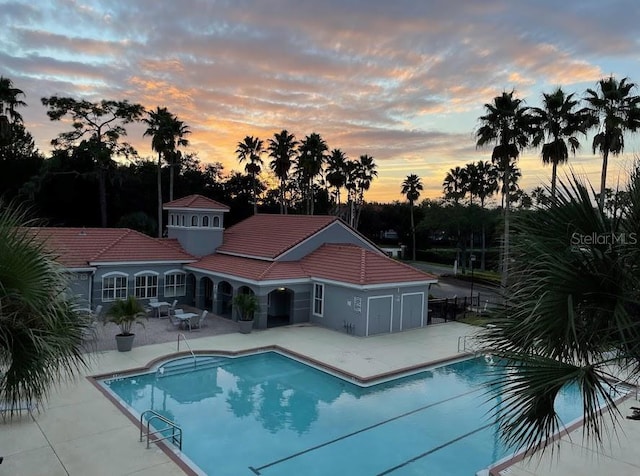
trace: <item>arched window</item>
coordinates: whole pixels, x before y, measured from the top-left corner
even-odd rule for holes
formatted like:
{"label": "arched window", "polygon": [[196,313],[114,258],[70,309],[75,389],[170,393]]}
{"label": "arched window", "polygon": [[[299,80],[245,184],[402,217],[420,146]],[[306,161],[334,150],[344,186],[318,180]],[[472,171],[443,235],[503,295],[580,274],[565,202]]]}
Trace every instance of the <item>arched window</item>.
{"label": "arched window", "polygon": [[134,294],[136,298],[146,299],[147,298],[154,298],[158,296],[158,273],[150,271],[144,271],[135,274],[135,283]]}
{"label": "arched window", "polygon": [[186,296],[186,273],[180,270],[171,270],[166,272],[164,276],[164,297],[171,297]]}
{"label": "arched window", "polygon": [[216,215],[213,219],[213,227],[219,227],[220,225],[220,218],[217,216]]}
{"label": "arched window", "polygon": [[194,215],[191,219],[191,226],[193,227],[197,227],[198,225],[198,216]]}
{"label": "arched window", "polygon": [[209,225],[209,218],[208,216],[204,216],[202,219],[202,226],[204,227],[208,227]]}
{"label": "arched window", "polygon": [[117,299],[127,299],[128,275],[125,273],[117,272],[113,272],[104,275],[102,278],[102,301],[113,301]]}

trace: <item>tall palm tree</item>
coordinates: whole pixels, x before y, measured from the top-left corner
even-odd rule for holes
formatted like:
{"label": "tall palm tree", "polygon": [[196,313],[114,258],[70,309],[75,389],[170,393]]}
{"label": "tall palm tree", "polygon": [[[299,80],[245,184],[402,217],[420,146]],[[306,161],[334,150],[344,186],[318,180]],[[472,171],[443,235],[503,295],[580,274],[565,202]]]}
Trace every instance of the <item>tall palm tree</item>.
{"label": "tall palm tree", "polygon": [[345,164],[348,159],[344,152],[339,149],[333,149],[327,159],[327,169],[326,180],[336,191],[336,199],[337,203],[336,210],[336,214],[340,214],[341,204],[341,197],[340,192],[341,188],[345,186],[347,178],[347,173]]}
{"label": "tall palm tree", "polygon": [[510,91],[494,98],[492,103],[485,104],[486,114],[480,117],[480,126],[476,133],[476,146],[483,147],[493,143],[492,162],[497,163],[502,172],[504,203],[504,232],[502,250],[502,267],[501,286],[505,288],[508,278],[509,250],[509,219],[510,205],[509,188],[512,165],[511,161],[517,160],[521,150],[528,146],[532,130],[532,121],[528,109],[524,107],[521,99],[514,97],[515,91]]}
{"label": "tall palm tree", "polygon": [[[622,377],[635,382],[640,374],[640,273],[638,269],[640,254],[635,238],[640,230],[640,176],[637,168],[629,181],[627,205],[612,215],[593,205],[592,187],[573,178],[569,183],[560,182],[556,198],[536,212],[517,215],[514,224],[514,272],[508,288],[511,298],[492,328],[484,333],[485,350],[498,357],[506,366],[507,372],[489,387],[501,394],[501,406],[495,410],[502,434],[507,443],[529,449],[550,442],[547,438],[562,427],[554,410],[555,397],[564,385],[574,384],[582,396],[586,433],[599,441],[603,436],[602,420],[618,418],[615,400],[620,394],[610,386],[611,380]],[[602,403],[611,411],[601,410]]]}
{"label": "tall palm tree", "polygon": [[575,156],[576,150],[581,146],[576,134],[582,133],[586,136],[587,129],[592,125],[592,117],[587,109],[576,110],[579,101],[574,99],[574,94],[567,94],[559,87],[551,93],[543,93],[543,108],[531,108],[534,124],[532,146],[537,147],[542,143],[541,155],[543,163],[552,165],[551,196],[555,197],[557,170],[557,166],[566,162],[569,156],[569,148]]}
{"label": "tall palm tree", "polygon": [[356,172],[357,196],[357,214],[354,222],[352,226],[357,229],[359,225],[360,217],[364,204],[364,195],[366,191],[370,189],[371,184],[374,178],[378,176],[377,167],[373,157],[365,154],[360,156],[357,162]]}
{"label": "tall palm tree", "polygon": [[401,193],[406,196],[410,206],[411,229],[412,237],[412,258],[414,262],[416,259],[416,240],[415,233],[414,210],[414,203],[420,198],[420,193],[423,189],[423,185],[419,177],[415,174],[409,174],[402,183]]}
{"label": "tall palm tree", "polygon": [[166,160],[169,166],[169,201],[173,201],[174,197],[174,171],[180,164],[182,160],[182,153],[178,149],[178,147],[187,147],[189,143],[185,136],[191,133],[191,131],[187,125],[176,116],[173,116],[170,122],[170,132],[171,136],[169,153],[165,155],[164,159]]}
{"label": "tall palm tree", "polygon": [[252,179],[252,189],[253,209],[254,215],[257,214],[257,177],[261,171],[263,163],[261,156],[264,152],[263,145],[263,141],[256,137],[250,136],[246,136],[243,141],[239,142],[236,151],[239,162],[246,162],[245,170]]}
{"label": "tall palm tree", "polygon": [[89,322],[81,318],[74,309],[73,304],[65,296],[66,272],[54,260],[54,255],[45,249],[42,242],[29,226],[34,224],[27,220],[25,212],[15,206],[0,203],[0,370],[0,404],[8,409],[8,417],[18,416],[20,407],[44,401],[51,388],[65,378],[76,375],[87,364],[82,347],[82,336],[89,328]]}
{"label": "tall palm tree", "polygon": [[161,108],[157,107],[155,111],[148,111],[147,117],[142,120],[148,126],[142,136],[151,136],[151,143],[152,149],[158,153],[157,170],[157,207],[158,237],[162,237],[163,231],[163,213],[162,182],[161,174],[162,160],[166,155],[171,153],[171,136],[173,116],[166,107]]}
{"label": "tall palm tree", "polygon": [[292,165],[292,158],[294,157],[298,143],[295,139],[295,136],[286,130],[283,130],[279,133],[275,133],[273,138],[268,140],[268,148],[269,156],[273,159],[270,163],[270,167],[279,181],[279,191],[280,213],[287,214],[287,209],[285,197],[285,193],[290,170]]}
{"label": "tall palm tree", "polygon": [[640,127],[640,96],[633,95],[632,91],[636,85],[625,78],[619,81],[614,77],[602,78],[598,83],[599,90],[587,89],[585,100],[588,104],[594,119],[590,125],[598,128],[599,132],[594,136],[592,146],[594,154],[598,150],[602,155],[603,160],[600,185],[599,206],[603,209],[606,186],[606,180],[609,152],[616,156],[624,151],[624,133],[629,132],[636,132]]}
{"label": "tall palm tree", "polygon": [[447,173],[443,182],[443,186],[445,198],[449,200],[453,200],[456,204],[465,196],[465,173],[461,167],[458,166],[451,169]]}
{"label": "tall palm tree", "polygon": [[304,138],[299,144],[298,153],[298,165],[304,185],[305,194],[307,206],[306,209],[307,214],[314,215],[314,181],[317,176],[321,174],[326,158],[326,154],[328,147],[323,138],[318,133],[312,133]]}

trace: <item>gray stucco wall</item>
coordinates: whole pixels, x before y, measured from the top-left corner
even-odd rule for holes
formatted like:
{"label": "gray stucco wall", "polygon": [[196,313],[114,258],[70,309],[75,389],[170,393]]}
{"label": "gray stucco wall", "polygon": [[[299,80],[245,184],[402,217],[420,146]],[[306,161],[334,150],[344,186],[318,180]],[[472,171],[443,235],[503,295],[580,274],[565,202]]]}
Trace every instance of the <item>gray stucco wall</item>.
{"label": "gray stucco wall", "polygon": [[67,286],[71,295],[77,297],[79,305],[89,307],[91,299],[92,272],[70,272],[66,274],[67,280]]}
{"label": "gray stucco wall", "polygon": [[315,235],[310,239],[297,246],[282,256],[278,261],[296,261],[301,259],[325,243],[342,244],[355,244],[369,250],[378,252],[379,250],[367,241],[359,236],[354,232],[339,222],[335,222],[325,229]]}
{"label": "gray stucco wall", "polygon": [[178,239],[185,251],[195,256],[200,257],[211,254],[222,244],[224,228],[210,228],[184,227],[168,226],[168,237]]}
{"label": "gray stucco wall", "polygon": [[[393,287],[364,291],[353,288],[325,283],[324,288],[325,295],[323,317],[315,316],[311,307],[309,313],[311,322],[326,327],[360,336],[373,335],[381,333],[396,332],[427,324],[427,306],[428,286],[419,286]],[[367,319],[370,320],[367,328]]]}
{"label": "gray stucco wall", "polygon": [[171,303],[175,298],[180,303],[186,302],[186,296],[165,297],[164,290],[165,285],[164,278],[164,274],[169,271],[176,270],[180,270],[184,271],[181,264],[156,264],[154,265],[128,265],[106,266],[98,266],[93,279],[91,304],[94,308],[97,304],[102,304],[106,308],[110,305],[110,301],[102,302],[102,292],[103,276],[114,272],[127,274],[128,278],[128,295],[134,295],[135,291],[135,275],[140,272],[148,271],[158,273],[158,299],[161,301],[165,300]]}

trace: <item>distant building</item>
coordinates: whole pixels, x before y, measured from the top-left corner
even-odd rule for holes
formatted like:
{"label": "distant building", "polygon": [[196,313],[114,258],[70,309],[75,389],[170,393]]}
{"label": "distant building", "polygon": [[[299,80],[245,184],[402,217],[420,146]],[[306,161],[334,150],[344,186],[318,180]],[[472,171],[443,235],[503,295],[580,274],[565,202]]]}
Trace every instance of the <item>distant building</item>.
{"label": "distant building", "polygon": [[337,217],[323,216],[257,214],[226,230],[223,225],[228,206],[198,195],[192,195],[165,204],[164,208],[168,213],[168,238],[152,238],[130,229],[74,228],[38,228],[33,230],[58,257],[71,276],[71,291],[83,297],[93,306],[100,304],[107,306],[116,299],[133,295],[140,299],[176,300],[234,319],[232,297],[239,293],[250,293],[258,296],[260,307],[255,323],[256,328],[309,322],[362,336],[393,332],[427,325],[427,303],[429,286],[437,281],[435,277],[389,258],[383,251]]}

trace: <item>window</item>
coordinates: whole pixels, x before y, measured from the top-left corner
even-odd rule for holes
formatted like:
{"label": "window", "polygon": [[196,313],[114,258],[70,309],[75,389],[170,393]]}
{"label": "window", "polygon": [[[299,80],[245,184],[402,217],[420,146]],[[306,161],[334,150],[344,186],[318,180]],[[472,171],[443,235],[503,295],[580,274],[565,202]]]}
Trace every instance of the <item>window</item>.
{"label": "window", "polygon": [[127,297],[128,275],[121,273],[111,273],[102,277],[102,301],[113,301],[117,299],[124,299]]}
{"label": "window", "polygon": [[150,298],[154,298],[158,296],[158,277],[157,273],[145,272],[146,273],[137,274],[135,277],[135,297],[143,299]]}
{"label": "window", "polygon": [[313,315],[323,316],[324,291],[324,285],[316,283],[315,282],[314,286]]}
{"label": "window", "polygon": [[215,216],[213,220],[213,226],[216,227],[220,227],[220,218],[217,216]]}
{"label": "window", "polygon": [[186,296],[186,274],[180,271],[171,271],[165,274],[165,280],[164,293],[165,297],[169,297]]}
{"label": "window", "polygon": [[185,215],[182,215],[181,218],[181,224],[184,228],[185,224]]}
{"label": "window", "polygon": [[174,214],[170,214],[170,223],[172,226],[175,225],[175,216]]}
{"label": "window", "polygon": [[194,215],[191,220],[191,226],[196,227],[198,226],[198,217]]}
{"label": "window", "polygon": [[208,216],[204,216],[202,219],[202,226],[204,227],[208,227],[209,225],[209,218]]}

